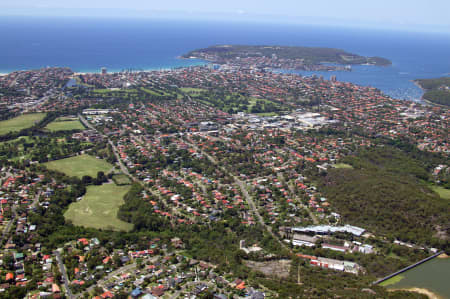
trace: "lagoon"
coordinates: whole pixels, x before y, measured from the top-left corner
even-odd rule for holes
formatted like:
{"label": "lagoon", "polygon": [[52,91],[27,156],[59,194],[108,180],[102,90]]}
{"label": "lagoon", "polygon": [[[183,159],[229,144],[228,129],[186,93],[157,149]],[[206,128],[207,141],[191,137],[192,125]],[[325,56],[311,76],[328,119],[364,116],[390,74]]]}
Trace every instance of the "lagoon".
{"label": "lagoon", "polygon": [[400,289],[421,288],[426,289],[443,298],[450,298],[450,258],[435,258],[416,267],[389,279],[380,284],[390,289]]}

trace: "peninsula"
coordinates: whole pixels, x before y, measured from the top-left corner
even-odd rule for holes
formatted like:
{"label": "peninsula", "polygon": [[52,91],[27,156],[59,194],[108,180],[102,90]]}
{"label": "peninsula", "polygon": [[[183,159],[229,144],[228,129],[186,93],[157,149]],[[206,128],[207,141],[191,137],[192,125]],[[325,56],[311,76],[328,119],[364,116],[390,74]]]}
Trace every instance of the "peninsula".
{"label": "peninsula", "polygon": [[425,91],[425,92],[422,98],[427,101],[439,105],[450,106],[450,77],[440,77],[442,78],[426,79],[421,79],[415,80],[415,83]]}
{"label": "peninsula", "polygon": [[379,57],[366,57],[350,53],[340,49],[312,47],[272,46],[234,45],[217,45],[209,47],[195,50],[182,56],[182,58],[201,59],[209,61],[213,63],[231,65],[243,67],[247,66],[250,67],[280,69],[315,71],[351,70],[351,65],[358,65],[367,64],[381,66],[391,65],[391,61],[387,59]]}

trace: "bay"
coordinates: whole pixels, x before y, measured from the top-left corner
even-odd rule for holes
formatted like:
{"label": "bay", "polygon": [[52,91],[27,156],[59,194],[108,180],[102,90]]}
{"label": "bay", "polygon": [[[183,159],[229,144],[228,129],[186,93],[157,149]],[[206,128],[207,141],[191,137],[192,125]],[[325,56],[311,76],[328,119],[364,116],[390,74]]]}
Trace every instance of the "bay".
{"label": "bay", "polygon": [[127,69],[140,70],[149,70],[173,68],[204,64],[202,61],[177,59],[179,56],[191,50],[218,44],[244,44],[267,45],[308,46],[338,48],[361,55],[386,57],[393,62],[392,66],[386,67],[364,66],[354,66],[352,72],[298,72],[303,75],[321,75],[328,79],[332,75],[336,75],[338,80],[376,87],[394,98],[419,100],[423,92],[411,81],[418,78],[431,78],[449,75],[450,69],[450,35],[442,34],[386,31],[352,28],[260,23],[167,20],[135,19],[84,18],[2,17],[0,21],[0,73],[7,73],[17,70],[34,69],[49,66],[67,66],[78,72],[99,72],[102,66],[113,72]]}

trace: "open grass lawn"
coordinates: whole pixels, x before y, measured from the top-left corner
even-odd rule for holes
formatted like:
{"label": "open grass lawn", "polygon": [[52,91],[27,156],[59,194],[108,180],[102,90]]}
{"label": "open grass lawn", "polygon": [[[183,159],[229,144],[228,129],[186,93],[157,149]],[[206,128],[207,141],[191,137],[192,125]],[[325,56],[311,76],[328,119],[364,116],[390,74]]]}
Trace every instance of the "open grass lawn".
{"label": "open grass lawn", "polygon": [[434,186],[433,185],[432,190],[439,194],[440,197],[444,199],[450,199],[450,189],[448,189],[441,187],[438,186]]}
{"label": "open grass lawn", "polygon": [[395,284],[403,279],[404,277],[404,276],[400,274],[398,275],[397,275],[387,280],[386,280],[381,283],[380,282],[380,286],[384,286],[385,287],[390,285]]}
{"label": "open grass lawn", "polygon": [[398,259],[404,261],[408,260],[403,256],[399,256],[393,252],[390,252],[386,257]]}
{"label": "open grass lawn", "polygon": [[252,108],[255,106],[258,101],[265,103],[263,104],[270,103],[274,103],[270,101],[265,99],[260,99],[249,97],[251,98],[248,98],[249,105],[248,106],[247,112],[250,113],[251,113]]}
{"label": "open grass lawn", "polygon": [[349,169],[353,169],[353,167],[351,165],[343,163],[338,163],[334,165],[334,168]]}
{"label": "open grass lawn", "polygon": [[134,228],[132,224],[122,221],[117,218],[117,213],[120,207],[124,202],[123,198],[130,188],[130,186],[118,186],[114,184],[105,184],[100,186],[88,186],[86,194],[79,202],[72,203],[64,215],[66,219],[71,221],[74,225],[99,229],[103,229],[119,231],[128,231]]}
{"label": "open grass lawn", "polygon": [[[213,96],[215,95],[208,94],[203,98],[199,97],[201,89],[189,88],[181,88],[182,92],[191,96],[195,100],[209,106],[215,107],[227,112],[232,113],[243,112],[256,114],[262,117],[267,116],[274,116],[279,114],[278,111],[285,110],[289,110],[288,107],[276,102],[265,99],[259,99],[251,97],[246,97],[236,93],[226,95],[224,98]],[[259,109],[253,109],[257,107]]]}
{"label": "open grass lawn", "polygon": [[25,140],[25,142],[30,142],[33,140],[28,136],[21,136],[17,138],[12,140],[4,141],[0,142],[0,145],[8,144],[23,140]]}
{"label": "open grass lawn", "polygon": [[48,124],[45,128],[50,131],[54,132],[59,131],[80,130],[86,129],[85,128],[78,119],[60,118],[59,118],[54,121]]}
{"label": "open grass lawn", "polygon": [[154,89],[150,89],[142,87],[140,89],[145,92],[152,95],[159,96],[170,96],[171,94],[162,90]]}
{"label": "open grass lawn", "polygon": [[136,91],[136,89],[126,89],[115,88],[111,89],[94,89],[93,92],[96,93],[128,93],[132,92],[135,93]]}
{"label": "open grass lawn", "polygon": [[161,96],[161,94],[151,89],[145,88],[142,87],[141,90],[149,94],[151,94],[157,96]]}
{"label": "open grass lawn", "polygon": [[91,92],[98,93],[108,93],[112,91],[108,89],[107,89],[95,89]]}
{"label": "open grass lawn", "polygon": [[278,115],[278,113],[274,112],[265,112],[261,113],[253,113],[261,117],[269,117]]}
{"label": "open grass lawn", "polygon": [[69,176],[76,176],[81,178],[85,175],[88,175],[94,178],[96,177],[99,171],[103,171],[105,174],[111,170],[113,166],[104,160],[93,157],[89,155],[81,155],[64,159],[48,162],[43,164],[49,169],[59,171],[64,173]]}
{"label": "open grass lawn", "polygon": [[181,91],[185,93],[192,94],[199,93],[205,91],[205,89],[197,88],[180,88]]}
{"label": "open grass lawn", "polygon": [[112,178],[114,182],[118,185],[129,185],[131,182],[129,178],[124,174],[115,174]]}
{"label": "open grass lawn", "polygon": [[[20,143],[16,145],[16,154],[18,153],[22,155],[11,158],[7,159],[10,161],[20,161],[24,159],[28,159],[31,157],[30,156],[23,153],[24,149],[24,148],[23,144]],[[32,142],[32,139],[28,136],[21,136],[17,138],[12,140],[11,140],[0,142],[0,146],[7,145],[18,142],[22,141],[28,143]],[[8,157],[6,156],[2,156],[6,158]]]}
{"label": "open grass lawn", "polygon": [[45,117],[45,113],[33,113],[31,114],[25,114],[8,120],[2,121],[0,121],[0,135],[2,135],[6,134],[10,132],[14,132],[19,131],[23,129],[31,127],[36,123],[40,121]]}

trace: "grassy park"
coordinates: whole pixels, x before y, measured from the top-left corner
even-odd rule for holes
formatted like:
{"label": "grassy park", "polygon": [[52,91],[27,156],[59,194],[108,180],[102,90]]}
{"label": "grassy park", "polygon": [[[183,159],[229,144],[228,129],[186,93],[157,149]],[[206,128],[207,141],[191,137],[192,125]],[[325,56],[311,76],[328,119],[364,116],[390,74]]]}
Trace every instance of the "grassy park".
{"label": "grassy park", "polygon": [[153,88],[151,89],[141,87],[140,89],[145,92],[152,95],[159,96],[169,96],[172,94],[167,92],[166,91]]}
{"label": "grassy park", "polygon": [[127,185],[131,184],[131,179],[130,181],[129,177],[124,174],[115,174],[112,178],[112,179],[116,184],[120,186],[121,185]]}
{"label": "grassy park", "polygon": [[395,284],[402,280],[404,277],[404,276],[400,274],[398,275],[397,275],[387,280],[386,280],[379,284],[384,287]]}
{"label": "grassy park", "polygon": [[40,121],[45,117],[45,113],[34,113],[30,114],[24,114],[14,118],[8,120],[0,121],[0,135],[2,135],[6,134],[10,132],[16,132],[26,128],[32,127],[34,124]]}
{"label": "grassy park", "polygon": [[72,203],[64,215],[66,219],[71,221],[74,225],[99,229],[104,229],[120,231],[128,231],[134,228],[132,224],[122,221],[117,218],[117,213],[120,207],[124,202],[123,198],[131,186],[118,186],[114,184],[105,184],[100,186],[88,186],[86,194],[79,202]]}
{"label": "grassy park", "polygon": [[350,164],[342,163],[338,163],[334,165],[334,168],[341,169],[353,169],[353,168]]}
{"label": "grassy park", "polygon": [[147,95],[160,96],[172,96],[170,95],[176,96],[176,93],[169,92],[164,90],[152,88],[148,88],[140,87],[141,88],[127,89],[94,89],[92,92],[96,94],[96,96],[103,97],[115,97],[136,98],[134,99],[140,98],[144,99],[147,98]]}
{"label": "grassy park", "polygon": [[438,186],[434,186],[433,185],[432,190],[439,194],[440,197],[444,199],[450,199],[450,189],[447,189],[443,187]]}
{"label": "grassy park", "polygon": [[180,88],[181,91],[185,93],[192,94],[197,94],[201,92],[205,91],[205,89],[197,88]]}
{"label": "grassy park", "polygon": [[0,146],[4,144],[8,144],[16,142],[23,140],[26,142],[30,142],[33,140],[28,136],[21,136],[19,137],[11,140],[5,141],[0,142]]}
{"label": "grassy park", "polygon": [[46,129],[53,132],[60,131],[81,130],[85,129],[83,125],[81,123],[77,118],[73,118],[61,117],[52,122],[48,124],[45,128]]}
{"label": "grassy park", "polygon": [[103,93],[101,94],[116,92],[121,92],[125,93],[128,92],[128,93],[132,92],[136,92],[136,89],[123,89],[115,88],[113,89],[94,89],[93,92],[96,93]]}
{"label": "grassy park", "polygon": [[260,117],[270,117],[280,115],[276,112],[265,112],[261,113],[253,113],[259,116]]}
{"label": "grassy park", "polygon": [[43,163],[49,169],[62,172],[69,176],[76,176],[81,178],[85,175],[96,177],[99,171],[103,171],[105,174],[111,170],[113,166],[104,160],[95,158],[95,157],[88,155],[80,155],[64,159]]}
{"label": "grassy park", "polygon": [[232,113],[243,112],[256,114],[262,117],[265,116],[271,116],[278,115],[280,110],[289,110],[289,108],[278,102],[265,99],[261,99],[244,96],[238,93],[228,94],[224,96],[220,96],[210,93],[200,93],[203,91],[207,91],[207,90],[195,88],[181,88],[180,90],[184,93],[190,95],[193,99],[206,105],[215,107],[227,112]]}

